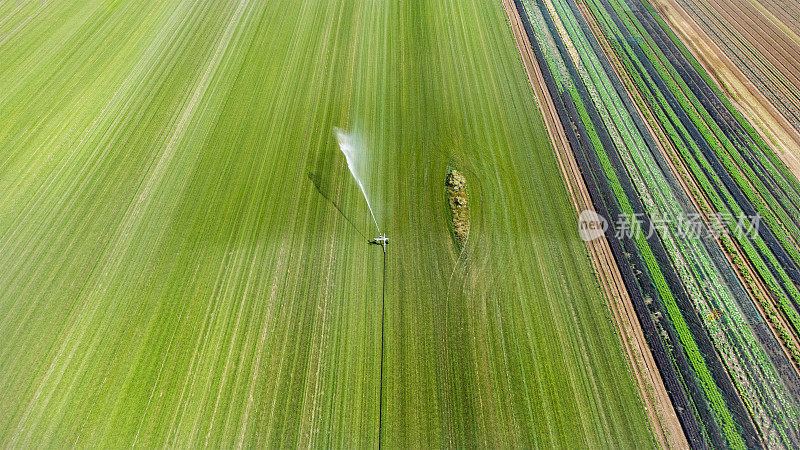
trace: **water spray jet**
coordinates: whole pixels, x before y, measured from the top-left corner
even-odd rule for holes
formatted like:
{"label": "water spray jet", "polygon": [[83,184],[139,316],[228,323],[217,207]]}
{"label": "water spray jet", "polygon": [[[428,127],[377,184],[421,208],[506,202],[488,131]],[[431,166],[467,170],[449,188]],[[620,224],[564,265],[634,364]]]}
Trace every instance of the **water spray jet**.
{"label": "water spray jet", "polygon": [[384,233],[382,233],[376,219],[363,183],[358,163],[364,161],[360,158],[362,147],[354,135],[338,128],[334,128],[338,144],[340,149],[344,155],[351,173],[358,185],[365,199],[371,215],[378,231],[378,237],[370,241],[369,244],[380,245],[385,253],[389,240]]}

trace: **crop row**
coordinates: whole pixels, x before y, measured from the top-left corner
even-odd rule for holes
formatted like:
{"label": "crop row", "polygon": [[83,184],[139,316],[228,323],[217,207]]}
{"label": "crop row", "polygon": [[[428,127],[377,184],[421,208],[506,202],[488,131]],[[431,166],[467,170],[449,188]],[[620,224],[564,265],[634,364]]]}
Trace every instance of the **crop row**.
{"label": "crop row", "polygon": [[766,159],[765,167],[777,170],[776,176],[784,180],[796,193],[800,193],[800,183],[758,133],[754,128],[734,106],[721,90],[711,79],[697,60],[650,4],[646,2],[644,6],[648,11],[652,19],[656,21],[662,30],[669,38],[688,64],[694,69],[694,73],[702,79],[706,86],[723,105],[730,115],[734,118],[735,124],[730,125],[739,128],[738,135],[743,139],[747,139],[756,144],[758,157]]}
{"label": "crop row", "polygon": [[[695,408],[685,390],[683,381],[686,376],[693,377],[687,358],[682,351],[666,344],[660,337],[668,333],[673,338],[675,331],[671,328],[667,329],[654,321],[650,309],[660,309],[660,305],[651,300],[658,295],[655,284],[649,275],[633,241],[616,239],[613,234],[606,234],[609,244],[631,299],[644,334],[689,442],[694,443],[702,442],[704,433],[694,414]],[[548,89],[559,112],[559,117],[573,151],[594,206],[598,213],[606,217],[620,215],[619,206],[614,200],[613,191],[605,177],[595,177],[593,170],[598,171],[596,159],[592,159],[595,168],[590,166],[590,160],[584,149],[591,149],[589,134],[571,98],[564,91],[562,83],[556,84],[555,70],[551,71],[555,64],[550,48],[544,45],[532,45]],[[529,40],[534,43],[539,39],[553,39],[549,34],[545,37],[536,34],[521,0],[515,0],[515,5],[522,19]],[[696,383],[691,383],[689,387],[692,391],[700,390]]]}
{"label": "crop row", "polygon": [[[769,383],[775,378],[775,371],[765,356],[760,345],[755,343],[753,335],[748,328],[726,329],[723,334],[713,322],[706,325],[731,374],[738,372],[741,367],[747,367],[746,371],[752,383]],[[697,307],[706,317],[709,306],[713,311],[724,311],[727,318],[742,318],[742,310],[750,309],[752,315],[758,317],[754,310],[752,303],[740,289],[728,266],[719,272],[728,279],[722,284],[717,276],[715,281],[713,268],[704,274],[694,270],[697,280],[704,280],[706,286],[714,287],[727,284],[736,290],[736,302],[723,290],[716,292],[707,288],[701,293],[696,291],[696,282],[693,287],[693,297],[697,299]],[[742,381],[740,375],[736,377],[737,387],[751,411],[756,412],[765,408],[764,403],[778,405],[783,403],[782,396],[766,399],[759,405],[762,399],[751,389],[753,385]],[[680,267],[683,253],[688,253],[693,264],[689,267],[694,269],[698,263],[709,259],[702,246],[694,249],[686,248],[673,252],[675,262]],[[706,249],[713,256],[711,260],[726,266],[720,250],[714,245],[709,245]],[[736,348],[738,357],[732,357],[725,349]],[[767,429],[771,426],[768,419],[761,427]],[[691,286],[691,278],[685,275],[686,285]],[[700,302],[707,301],[705,305]],[[687,268],[683,267],[685,273]]]}
{"label": "crop row", "polygon": [[[752,246],[749,242],[741,242],[751,260],[772,290],[775,295],[779,298],[790,321],[796,326],[796,312],[788,300],[790,297],[796,305],[796,288],[783,269],[782,265],[788,263],[790,267],[794,266],[785,256],[781,247],[777,245],[767,232],[764,241],[758,236],[754,237]],[[719,199],[725,197],[731,208],[728,212],[733,211],[740,213],[739,204],[731,204],[734,197],[728,192],[724,192],[719,177],[725,177],[726,173],[717,165],[709,177],[714,183],[710,185],[704,177],[705,174],[700,171],[693,160],[687,155],[685,146],[672,134],[673,140],[678,148],[683,150],[689,165],[694,168],[693,172],[710,196],[718,211],[725,211],[725,205]],[[702,169],[707,169],[712,166],[702,156],[696,161],[703,165]],[[774,277],[766,271],[766,267],[761,258],[762,254],[768,263]],[[770,254],[770,250],[778,249],[778,255]],[[722,197],[716,195],[715,187]],[[698,145],[707,145],[701,140]],[[744,201],[742,206],[749,207]],[[793,245],[788,245],[789,249],[793,249]],[[693,148],[696,155],[698,148]],[[662,120],[662,124],[670,125]],[[741,194],[736,198],[741,200]],[[666,94],[671,95],[672,91]]]}
{"label": "crop row", "polygon": [[[698,309],[705,308],[702,316],[707,316],[707,310],[724,311],[727,318],[742,318],[742,314],[738,307],[749,308],[752,316],[759,317],[752,304],[741,289],[726,262],[721,250],[715,245],[702,245],[695,239],[682,239],[683,242],[677,242],[678,248],[672,245],[670,255],[683,276],[684,282],[691,294]],[[768,383],[775,378],[775,371],[751,333],[749,327],[728,329],[723,333],[713,323],[706,325],[713,330],[712,336],[718,349],[737,348],[738,357],[731,357],[730,353],[721,352],[728,368],[734,371],[743,366],[747,367],[748,376],[756,383]],[[753,385],[738,382],[741,395],[749,394],[748,402],[753,410],[759,408],[753,405],[759,401],[755,399],[758,395],[747,389]],[[705,288],[703,292],[698,292],[697,286],[701,283],[705,286],[715,287],[728,285],[735,289],[737,302],[732,301],[734,295],[723,289],[718,290]],[[666,184],[654,182],[644,183],[640,181],[636,185],[648,185],[652,187],[651,192],[640,192],[641,196],[650,195],[660,186]],[[643,162],[639,163],[639,167],[665,167],[659,160],[659,164]],[[782,395],[769,400],[769,404],[783,404]],[[717,273],[710,261],[725,267]],[[637,155],[639,146],[628,146],[633,155]],[[662,156],[651,146],[652,154],[657,157]],[[685,253],[692,262],[687,268]],[[615,118],[625,117],[623,114],[615,114]],[[627,168],[633,167],[633,163],[626,163]],[[666,211],[662,209],[659,213],[663,217]],[[726,277],[725,283],[721,281],[720,277]],[[665,176],[670,174],[667,170]]]}
{"label": "crop row", "polygon": [[[728,118],[723,116],[725,111],[709,100],[711,91],[680,64],[681,59],[675,57],[677,51],[666,57],[664,51],[674,50],[668,45],[670,41],[663,39],[657,45],[652,39],[662,37],[659,33],[661,29],[653,26],[651,22],[645,22],[652,26],[646,30],[637,29],[652,51],[651,61],[655,61],[657,68],[681,106],[687,113],[726,170],[735,181],[737,186],[746,196],[750,204],[765,220],[781,245],[773,248],[779,258],[786,260],[784,266],[796,283],[800,277],[797,268],[800,257],[793,240],[788,236],[800,234],[796,221],[800,217],[796,205],[798,201],[797,194],[794,190],[784,190],[772,184],[768,190],[763,181],[776,181],[769,175],[775,175],[756,162],[749,164],[742,155],[748,155],[751,149],[743,144],[735,148],[731,140],[735,138],[731,129],[728,135],[722,131],[719,123],[725,124]],[[635,14],[635,20],[650,18],[649,13]],[[698,94],[707,100],[703,105],[698,99]],[[792,262],[788,261],[784,252],[791,258]],[[709,104],[713,109],[706,109]],[[638,28],[640,23],[634,23]],[[693,85],[687,85],[687,81]]]}
{"label": "crop row", "polygon": [[[703,81],[708,88],[714,93],[714,97],[722,103],[725,109],[734,119],[733,127],[737,127],[739,135],[750,139],[758,147],[754,151],[761,160],[766,160],[763,166],[772,168],[778,171],[777,177],[786,181],[789,185],[786,189],[791,189],[797,192],[800,188],[800,184],[789,172],[785,165],[781,163],[777,156],[750,124],[732,104],[705,72],[700,64],[667,25],[655,12],[650,5],[646,5],[652,17],[667,35],[674,45]],[[780,314],[770,300],[758,289],[754,277],[758,276],[752,272],[749,265],[745,263],[739,249],[728,236],[723,236],[722,242],[740,272],[745,283],[752,287],[759,302],[772,326],[788,349],[794,361],[800,364],[800,351],[795,344],[795,340],[791,336],[791,332],[784,327],[783,321],[779,318]],[[773,289],[785,310],[786,316],[797,317],[785,294],[777,287]],[[772,285],[777,285],[776,281],[772,278]],[[698,193],[695,197],[703,195]],[[772,276],[768,274],[767,279]]]}

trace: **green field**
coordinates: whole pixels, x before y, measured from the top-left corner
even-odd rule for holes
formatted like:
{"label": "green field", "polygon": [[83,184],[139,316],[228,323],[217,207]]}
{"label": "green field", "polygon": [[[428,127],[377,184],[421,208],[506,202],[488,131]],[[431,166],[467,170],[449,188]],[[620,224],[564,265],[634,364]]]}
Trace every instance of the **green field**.
{"label": "green field", "polygon": [[[381,372],[382,254],[365,242],[376,234],[367,207],[337,148],[333,128],[357,129],[373,154],[370,188],[382,227],[390,238],[385,287],[382,442],[391,446],[535,445],[640,447],[654,445],[606,307],[576,228],[576,217],[499,1],[418,0],[196,1],[22,0],[0,3],[0,447],[60,446],[377,446]],[[467,175],[472,219],[469,241],[460,256],[450,233],[443,178],[449,164]]]}

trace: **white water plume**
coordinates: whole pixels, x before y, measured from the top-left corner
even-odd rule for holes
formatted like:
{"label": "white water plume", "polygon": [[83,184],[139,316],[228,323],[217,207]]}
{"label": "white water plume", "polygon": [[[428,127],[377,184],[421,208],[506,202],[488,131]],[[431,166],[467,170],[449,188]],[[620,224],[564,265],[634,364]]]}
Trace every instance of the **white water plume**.
{"label": "white water plume", "polygon": [[346,159],[348,167],[350,171],[362,192],[367,203],[371,215],[380,235],[380,228],[376,219],[368,196],[364,186],[364,178],[366,175],[366,160],[365,147],[360,139],[355,132],[348,133],[341,129],[335,127],[334,129],[339,147]]}

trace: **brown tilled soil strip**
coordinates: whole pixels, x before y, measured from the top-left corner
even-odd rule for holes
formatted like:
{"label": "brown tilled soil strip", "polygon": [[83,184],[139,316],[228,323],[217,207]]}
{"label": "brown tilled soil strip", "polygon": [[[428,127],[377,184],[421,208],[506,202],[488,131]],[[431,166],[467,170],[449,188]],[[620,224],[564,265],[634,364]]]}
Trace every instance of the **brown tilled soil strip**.
{"label": "brown tilled soil strip", "polygon": [[[767,17],[776,22],[776,24],[788,34],[791,34],[796,41],[800,43],[800,22],[797,20],[800,19],[800,9],[796,9],[798,5],[784,0],[748,0],[755,6]],[[793,6],[794,10],[790,10]]]}
{"label": "brown tilled soil strip", "polygon": [[734,105],[757,130],[764,140],[775,148],[778,155],[796,176],[800,178],[800,134],[764,95],[728,57],[679,4],[674,0],[652,0],[651,3],[662,17],[728,97]]}
{"label": "brown tilled soil strip", "polygon": [[[608,300],[633,377],[656,440],[662,448],[688,448],[688,444],[640,326],[635,312],[607,241],[603,238],[587,243],[587,250],[592,260],[601,286]],[[503,5],[509,18],[513,34],[530,82],[535,94],[557,156],[559,164],[576,211],[593,210],[592,204],[549,93],[546,87],[513,1],[503,0]]]}
{"label": "brown tilled soil strip", "polygon": [[800,63],[800,46],[779,28],[750,3],[746,2],[736,2],[728,0],[714,0],[710,1],[696,0],[701,1],[719,17],[730,22],[730,28],[737,30],[746,41],[750,45],[774,65],[785,78],[785,82],[795,89],[800,81],[797,74]]}
{"label": "brown tilled soil strip", "polygon": [[797,29],[777,16],[776,11],[763,5],[757,0],[748,0],[751,6],[754,8],[768,20],[779,30],[797,43],[800,43],[800,36]]}

